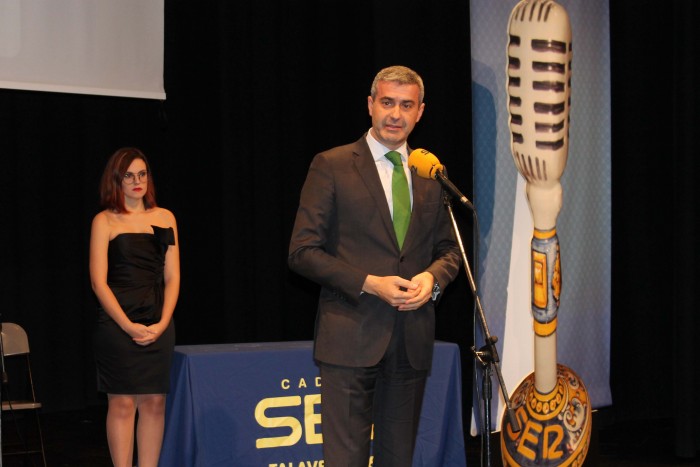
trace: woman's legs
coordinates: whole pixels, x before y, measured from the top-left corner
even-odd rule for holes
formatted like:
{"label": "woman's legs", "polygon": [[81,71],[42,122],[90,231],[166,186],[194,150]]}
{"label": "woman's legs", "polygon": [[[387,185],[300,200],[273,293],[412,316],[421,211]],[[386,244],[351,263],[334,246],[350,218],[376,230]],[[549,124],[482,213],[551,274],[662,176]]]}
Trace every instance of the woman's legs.
{"label": "woman's legs", "polygon": [[138,467],[157,467],[164,433],[165,403],[166,398],[164,394],[144,394],[136,396],[136,404],[138,411],[138,422],[136,431],[138,455]]}
{"label": "woman's legs", "polygon": [[138,410],[138,421],[136,429],[136,439],[138,450],[138,467],[157,467],[161,448],[164,430],[165,404],[165,394],[119,395],[109,394],[108,399],[108,409],[106,426],[108,443],[114,467],[132,467],[133,461],[134,437],[134,427]]}
{"label": "woman's legs", "polygon": [[134,426],[136,410],[136,397],[131,395],[122,395],[108,394],[108,410],[106,420],[106,429],[108,444],[113,464],[116,467],[132,467],[133,457]]}

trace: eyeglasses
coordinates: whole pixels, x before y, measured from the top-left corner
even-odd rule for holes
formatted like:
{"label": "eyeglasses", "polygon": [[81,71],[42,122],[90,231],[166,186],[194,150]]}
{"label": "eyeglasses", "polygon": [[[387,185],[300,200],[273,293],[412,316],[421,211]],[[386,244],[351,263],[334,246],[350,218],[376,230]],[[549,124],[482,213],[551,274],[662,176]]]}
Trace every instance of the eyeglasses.
{"label": "eyeglasses", "polygon": [[137,178],[139,182],[148,181],[148,171],[144,170],[135,174],[131,172],[126,172],[123,177],[124,183],[129,184],[134,184]]}

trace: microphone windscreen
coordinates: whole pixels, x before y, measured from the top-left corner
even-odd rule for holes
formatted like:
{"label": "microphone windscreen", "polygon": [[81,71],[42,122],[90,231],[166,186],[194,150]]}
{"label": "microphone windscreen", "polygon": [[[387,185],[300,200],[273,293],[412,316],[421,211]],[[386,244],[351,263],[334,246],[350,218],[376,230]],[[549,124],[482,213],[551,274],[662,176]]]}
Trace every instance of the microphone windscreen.
{"label": "microphone windscreen", "polygon": [[408,163],[410,169],[415,171],[421,178],[435,179],[435,175],[438,170],[443,170],[443,166],[435,155],[429,151],[424,149],[415,149],[409,154]]}

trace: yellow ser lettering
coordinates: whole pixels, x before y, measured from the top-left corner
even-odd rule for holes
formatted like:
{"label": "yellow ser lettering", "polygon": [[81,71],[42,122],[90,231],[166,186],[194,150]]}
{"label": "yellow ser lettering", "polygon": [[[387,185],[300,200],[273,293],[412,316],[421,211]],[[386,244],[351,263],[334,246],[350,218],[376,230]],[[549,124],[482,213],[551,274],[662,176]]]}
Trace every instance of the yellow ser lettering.
{"label": "yellow ser lettering", "polygon": [[[552,425],[545,428],[544,433],[544,442],[543,451],[545,458],[553,460],[563,458],[564,452],[558,448],[561,444],[564,438],[564,432],[562,426],[558,425]],[[550,438],[554,438],[550,445]]]}
{"label": "yellow ser lettering", "polygon": [[315,405],[320,405],[321,401],[321,394],[316,394],[314,395],[308,395],[304,397],[304,414],[306,437],[307,444],[321,444],[323,441],[322,434],[317,432],[316,431],[315,427],[321,424],[321,417],[320,413],[316,413],[314,409]]}
{"label": "yellow ser lettering", "polygon": [[520,444],[518,445],[517,452],[529,460],[534,460],[536,456],[536,452],[528,447],[527,443],[533,444],[536,446],[538,442],[538,435],[542,432],[543,428],[541,424],[533,422],[532,420],[528,420],[524,426]]}
{"label": "yellow ser lettering", "polygon": [[266,398],[260,401],[255,408],[254,416],[259,425],[265,428],[271,428],[288,427],[291,431],[289,435],[283,436],[260,438],[256,440],[256,446],[258,449],[265,448],[271,448],[285,446],[291,446],[297,443],[302,437],[302,428],[301,424],[296,418],[291,416],[273,417],[266,416],[266,410],[271,408],[292,407],[301,405],[301,396],[290,396],[285,397]]}

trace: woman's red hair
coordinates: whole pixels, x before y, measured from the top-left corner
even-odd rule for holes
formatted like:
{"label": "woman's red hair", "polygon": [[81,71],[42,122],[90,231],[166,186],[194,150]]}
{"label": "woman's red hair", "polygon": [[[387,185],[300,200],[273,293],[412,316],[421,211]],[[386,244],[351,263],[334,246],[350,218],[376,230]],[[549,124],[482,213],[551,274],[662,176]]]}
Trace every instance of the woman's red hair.
{"label": "woman's red hair", "polygon": [[148,175],[147,189],[143,199],[145,209],[157,207],[155,195],[155,188],[150,166],[146,157],[139,149],[130,147],[125,147],[114,152],[108,161],[102,176],[100,187],[100,203],[102,208],[118,213],[123,213],[127,212],[124,201],[124,193],[122,187],[124,176],[132,162],[136,159],[140,159],[144,161]]}

